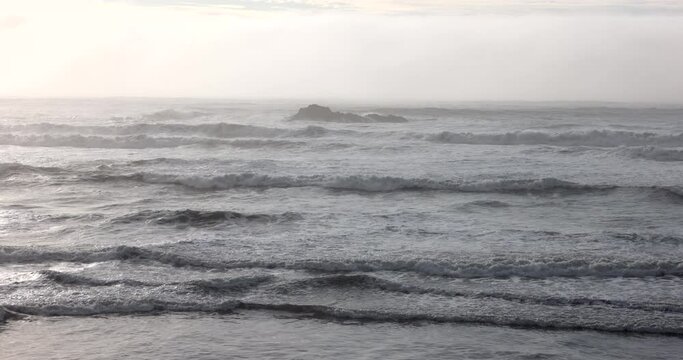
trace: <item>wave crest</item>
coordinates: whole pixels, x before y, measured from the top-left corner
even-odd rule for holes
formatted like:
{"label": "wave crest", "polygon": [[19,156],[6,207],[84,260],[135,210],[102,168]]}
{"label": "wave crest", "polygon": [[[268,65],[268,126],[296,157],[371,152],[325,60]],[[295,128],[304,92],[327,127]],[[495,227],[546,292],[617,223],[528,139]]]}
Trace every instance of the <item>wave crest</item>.
{"label": "wave crest", "polygon": [[436,323],[465,323],[538,329],[591,330],[610,332],[624,332],[650,334],[679,335],[683,334],[683,329],[679,326],[668,324],[656,325],[648,322],[644,323],[624,321],[609,323],[598,321],[589,321],[578,318],[553,318],[508,316],[504,314],[492,315],[488,314],[468,313],[448,315],[420,312],[403,312],[363,309],[352,309],[334,306],[290,303],[262,303],[234,300],[202,303],[153,300],[134,302],[117,300],[100,301],[84,305],[10,306],[0,307],[0,314],[11,313],[21,316],[31,315],[46,316],[87,316],[107,314],[137,314],[144,313],[177,312],[228,313],[240,310],[254,310],[286,312],[312,318],[323,318],[335,321],[347,321],[413,323],[431,322]]}
{"label": "wave crest", "polygon": [[504,278],[515,277],[536,278],[593,276],[602,278],[625,277],[639,278],[644,277],[683,276],[683,261],[679,259],[628,259],[544,257],[536,258],[498,256],[489,258],[452,260],[447,261],[421,258],[388,260],[374,259],[242,260],[213,260],[196,258],[160,250],[130,246],[119,246],[110,248],[77,251],[59,250],[45,250],[16,247],[0,247],[0,263],[35,263],[59,261],[89,263],[118,260],[123,261],[151,261],[179,267],[183,266],[225,270],[230,269],[251,268],[300,270],[327,273],[372,272],[387,271],[417,273],[427,275],[460,278]]}
{"label": "wave crest", "polygon": [[318,137],[334,133],[355,134],[352,130],[332,130],[319,126],[310,126],[296,129],[274,128],[251,125],[228,123],[219,123],[185,124],[167,124],[149,123],[115,126],[73,125],[48,123],[17,125],[0,125],[0,132],[4,132],[3,136],[7,137],[17,133],[26,136],[53,135],[58,134],[64,136],[70,135],[93,136],[136,136],[140,135],[155,136],[178,136],[185,137],[198,136],[212,138],[269,138],[290,136],[295,137]]}
{"label": "wave crest", "polygon": [[26,317],[26,315],[8,309],[4,307],[0,306],[0,324],[9,320],[13,320],[22,319]]}
{"label": "wave crest", "polygon": [[211,226],[223,223],[254,222],[271,222],[295,220],[302,219],[301,215],[294,213],[284,213],[279,215],[259,214],[246,214],[230,211],[202,211],[186,209],[187,210],[146,210],[118,217],[112,220],[113,223],[128,223],[141,222],[152,223],[162,225],[183,225],[196,227]]}
{"label": "wave crest", "polygon": [[646,132],[642,133],[623,131],[596,130],[585,132],[568,132],[555,134],[542,132],[524,131],[511,132],[499,134],[487,134],[457,133],[446,131],[437,134],[420,136],[430,141],[455,144],[508,145],[543,145],[566,146],[583,146],[606,147],[658,145],[661,146],[683,146],[683,134],[673,135],[664,135]]}
{"label": "wave crest", "polygon": [[683,150],[679,149],[666,148],[662,148],[653,146],[630,148],[624,150],[628,155],[634,158],[640,158],[650,160],[668,162],[683,161]]}
{"label": "wave crest", "polygon": [[177,120],[187,120],[199,117],[211,115],[209,113],[194,111],[184,112],[172,109],[166,109],[155,112],[143,115],[142,118],[148,120],[156,121]]}
{"label": "wave crest", "polygon": [[275,278],[270,275],[242,276],[229,278],[218,278],[195,280],[184,282],[158,283],[159,282],[146,282],[129,279],[99,279],[70,273],[51,270],[40,270],[41,277],[45,279],[61,285],[84,286],[94,286],[92,287],[121,285],[139,287],[144,286],[153,287],[157,287],[170,285],[175,286],[183,286],[194,289],[201,292],[217,293],[229,293],[242,292],[271,281]]}
{"label": "wave crest", "polygon": [[138,181],[143,183],[177,185],[199,190],[225,190],[237,188],[278,188],[317,187],[335,190],[342,190],[368,192],[423,191],[481,192],[520,193],[589,192],[610,190],[618,187],[610,185],[585,185],[553,178],[500,180],[487,180],[475,182],[470,182],[451,180],[437,180],[421,178],[407,178],[388,176],[364,175],[334,176],[313,175],[309,176],[275,176],[251,173],[227,174],[213,177],[187,176],[168,174],[146,173],[142,172],[128,175],[98,176],[99,181],[114,180],[114,181],[127,180]]}
{"label": "wave crest", "polygon": [[677,304],[663,303],[643,303],[621,300],[580,297],[576,298],[528,294],[518,294],[505,292],[463,291],[441,288],[428,288],[400,283],[364,274],[336,275],[317,277],[289,282],[278,286],[275,291],[287,294],[294,293],[306,292],[312,288],[316,290],[326,287],[338,287],[345,288],[349,287],[406,294],[427,294],[443,296],[488,299],[496,299],[527,304],[535,304],[549,306],[575,306],[594,305],[637,310],[672,312],[683,313],[683,306]]}
{"label": "wave crest", "polygon": [[196,145],[203,146],[230,146],[242,148],[277,147],[296,147],[307,144],[305,142],[269,139],[249,139],[229,140],[194,137],[156,137],[145,135],[122,136],[110,137],[103,136],[65,135],[28,135],[0,134],[0,145],[9,145],[31,147],[58,147],[91,148],[132,149],[159,148],[167,148]]}
{"label": "wave crest", "polygon": [[255,275],[226,278],[216,278],[167,283],[145,282],[129,279],[98,279],[75,274],[50,270],[43,270],[39,272],[42,278],[61,285],[70,286],[114,286],[121,285],[135,287],[155,287],[170,286],[187,288],[200,293],[217,294],[238,294],[266,284],[272,285],[269,289],[278,294],[290,295],[314,293],[326,288],[337,288],[341,290],[349,288],[405,294],[428,295],[482,299],[494,299],[529,304],[549,306],[601,306],[637,310],[683,313],[683,308],[680,304],[651,302],[636,302],[624,300],[581,297],[574,298],[537,294],[522,294],[503,292],[474,291],[427,287],[401,283],[365,274],[343,274],[319,276],[304,279],[278,282],[274,275]]}
{"label": "wave crest", "polygon": [[56,167],[44,167],[27,165],[19,163],[0,163],[0,178],[5,177],[9,177],[14,175],[27,174],[51,174],[63,172],[66,170]]}

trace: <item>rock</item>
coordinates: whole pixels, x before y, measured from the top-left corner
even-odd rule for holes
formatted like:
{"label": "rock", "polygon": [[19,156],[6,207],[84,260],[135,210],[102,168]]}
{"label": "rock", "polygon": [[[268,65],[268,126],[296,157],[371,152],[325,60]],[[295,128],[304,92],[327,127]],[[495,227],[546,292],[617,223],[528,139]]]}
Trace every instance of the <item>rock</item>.
{"label": "rock", "polygon": [[366,116],[363,116],[351,113],[336,112],[327,107],[322,106],[315,104],[299,109],[299,111],[289,119],[294,120],[313,120],[331,122],[363,123],[376,122],[405,122],[408,120],[400,116],[390,115],[370,114]]}
{"label": "rock", "polygon": [[315,104],[299,109],[299,111],[290,119],[295,120],[314,120],[334,122],[367,122],[367,119],[358,115],[350,113],[335,112],[328,108]]}

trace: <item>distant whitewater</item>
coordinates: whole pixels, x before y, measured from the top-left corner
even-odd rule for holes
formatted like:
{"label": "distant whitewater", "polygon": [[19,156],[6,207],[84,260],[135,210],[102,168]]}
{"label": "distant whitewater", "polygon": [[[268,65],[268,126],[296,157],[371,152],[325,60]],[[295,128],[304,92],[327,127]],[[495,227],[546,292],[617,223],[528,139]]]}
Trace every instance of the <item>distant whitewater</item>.
{"label": "distant whitewater", "polygon": [[[181,100],[138,100],[134,106],[122,100],[24,100],[0,103],[0,343],[48,331],[47,337],[79,333],[74,348],[88,347],[87,335],[115,342],[130,336],[156,347],[157,338],[196,340],[200,332],[214,345],[260,338],[268,329],[303,340],[327,336],[333,345],[381,335],[407,345],[405,358],[429,357],[425,344],[451,345],[457,338],[488,342],[491,353],[481,358],[569,358],[568,354],[607,354],[610,348],[630,348],[634,359],[680,348],[683,331],[683,109],[518,104],[423,108],[290,104],[259,104]],[[524,350],[512,357],[508,340]],[[168,348],[176,352],[184,340],[177,340]],[[211,337],[232,328],[231,336]]]}

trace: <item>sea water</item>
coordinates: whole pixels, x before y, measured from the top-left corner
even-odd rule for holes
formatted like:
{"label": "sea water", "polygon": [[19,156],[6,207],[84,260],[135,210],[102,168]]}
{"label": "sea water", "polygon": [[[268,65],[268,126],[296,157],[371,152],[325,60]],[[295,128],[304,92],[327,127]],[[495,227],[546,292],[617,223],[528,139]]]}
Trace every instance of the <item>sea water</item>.
{"label": "sea water", "polygon": [[293,115],[307,103],[168,99],[0,100],[0,318],[0,359],[58,358],[275,358],[445,358],[672,359],[683,354],[683,108],[614,104],[449,104],[430,107],[328,104],[346,116],[300,118]]}

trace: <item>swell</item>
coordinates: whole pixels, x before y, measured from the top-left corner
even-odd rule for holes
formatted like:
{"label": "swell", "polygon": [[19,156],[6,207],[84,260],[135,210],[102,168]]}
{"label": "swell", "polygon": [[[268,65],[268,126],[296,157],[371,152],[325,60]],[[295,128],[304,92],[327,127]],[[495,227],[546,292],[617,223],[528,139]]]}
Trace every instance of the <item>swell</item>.
{"label": "swell", "polygon": [[462,207],[465,208],[473,207],[494,208],[506,208],[511,206],[510,204],[505,202],[494,200],[475,200],[477,201],[473,201],[463,204]]}
{"label": "swell", "polygon": [[225,266],[221,263],[188,257],[168,252],[132,246],[119,246],[115,247],[90,250],[51,250],[43,251],[37,248],[9,247],[0,247],[0,263],[34,263],[59,262],[92,263],[110,261],[153,261],[164,264],[180,267],[187,266],[207,268],[215,268],[219,269]]}
{"label": "swell", "polygon": [[99,286],[127,285],[132,286],[157,286],[162,284],[152,284],[129,279],[113,280],[107,280],[91,278],[69,273],[50,270],[41,270],[39,272],[42,278],[46,279],[58,284],[67,285],[76,285]]}
{"label": "swell", "polygon": [[193,119],[199,117],[208,116],[212,114],[204,112],[196,111],[189,111],[185,112],[172,109],[165,109],[144,115],[141,117],[146,120],[158,121],[173,120],[186,120]]}
{"label": "swell", "polygon": [[146,210],[118,217],[111,220],[112,223],[133,223],[140,222],[151,223],[161,225],[183,225],[196,227],[211,226],[223,223],[262,222],[276,222],[297,220],[303,218],[298,213],[285,213],[277,215],[265,214],[247,214],[231,211],[206,211],[186,209],[187,210]]}
{"label": "swell", "polygon": [[159,282],[146,282],[129,279],[98,279],[70,273],[48,270],[43,270],[39,272],[42,278],[61,285],[74,286],[111,286],[120,285],[142,287],[156,287],[169,285],[174,286],[182,286],[194,289],[195,291],[209,293],[227,293],[242,292],[258,286],[272,281],[275,277],[268,275],[245,276],[230,278],[217,278],[165,283]]}
{"label": "swell", "polygon": [[19,164],[0,164],[0,176],[5,173],[60,173],[73,175],[76,180],[88,182],[109,182],[132,181],[149,184],[175,185],[197,190],[226,190],[238,188],[255,188],[259,189],[272,188],[318,187],[333,190],[371,192],[418,191],[438,191],[496,193],[586,193],[618,189],[618,185],[588,185],[552,178],[487,180],[475,181],[451,180],[438,180],[426,178],[407,178],[392,176],[364,175],[331,176],[323,175],[281,176],[252,173],[236,173],[214,176],[204,176],[169,174],[146,172],[119,174],[110,172],[106,169],[91,171],[70,171],[66,169],[33,167]]}
{"label": "swell", "polygon": [[[274,128],[259,126],[228,123],[179,124],[149,123],[115,126],[83,126],[47,123],[18,125],[0,125],[0,142],[6,145],[36,143],[82,142],[89,138],[108,139],[104,136],[126,139],[142,136],[168,136],[181,138],[190,137],[201,137],[218,139],[237,138],[264,138],[297,137],[312,138],[333,135],[343,135],[357,138],[372,136],[390,137],[395,136],[411,139],[420,139],[440,143],[479,145],[530,145],[616,147],[630,146],[653,147],[683,147],[683,133],[675,134],[663,134],[651,132],[618,131],[610,130],[576,131],[561,132],[517,131],[502,133],[471,133],[444,131],[436,133],[367,132],[333,129],[313,125],[301,128]],[[663,158],[671,157],[678,160],[680,152],[667,154],[643,155]]]}
{"label": "swell", "polygon": [[85,136],[101,135],[114,136],[165,135],[188,136],[199,136],[213,138],[237,138],[241,137],[256,138],[269,138],[286,136],[295,137],[318,137],[330,134],[356,134],[356,132],[348,130],[332,130],[319,126],[310,126],[292,129],[264,127],[260,126],[226,123],[207,123],[190,125],[186,124],[166,124],[144,123],[132,125],[112,126],[83,126],[48,123],[13,125],[0,125],[0,132],[4,133],[3,137],[14,136],[10,133],[34,134],[34,136],[60,134],[66,136],[74,136],[78,135]]}
{"label": "swell", "polygon": [[166,312],[189,312],[228,313],[234,311],[240,304],[236,301],[228,301],[217,303],[191,303],[154,300],[134,302],[130,301],[119,301],[114,300],[108,301],[93,302],[87,306],[52,305],[44,306],[24,306],[20,305],[4,306],[0,305],[0,309],[5,309],[24,316],[30,315],[39,316],[90,316],[112,314],[122,315],[129,314],[150,314]]}
{"label": "swell", "polygon": [[652,146],[642,147],[628,148],[623,150],[627,155],[633,158],[638,158],[657,161],[668,162],[672,162],[683,161],[683,150],[681,149],[664,148]]}
{"label": "swell", "polygon": [[683,260],[660,260],[656,259],[640,260],[565,258],[536,258],[494,257],[479,260],[465,259],[461,261],[442,261],[426,259],[386,260],[316,260],[276,261],[244,261],[227,263],[226,266],[232,268],[279,268],[327,273],[376,272],[382,271],[405,272],[456,278],[508,278],[513,277],[536,278],[567,277],[571,278],[589,276],[606,278],[623,277],[642,277],[683,276]]}
{"label": "swell", "polygon": [[522,131],[492,134],[457,133],[446,131],[437,134],[427,135],[418,135],[418,137],[434,142],[458,144],[485,145],[539,145],[572,146],[612,147],[629,146],[646,146],[651,145],[675,147],[683,146],[683,133],[675,135],[665,135],[647,132],[614,131],[604,130],[595,130],[586,132],[576,132],[552,133],[529,131]]}
{"label": "swell", "polygon": [[590,322],[579,322],[573,323],[560,320],[537,318],[523,318],[488,315],[467,314],[457,315],[442,315],[426,313],[402,313],[386,311],[346,309],[322,305],[308,305],[284,303],[278,304],[271,304],[239,302],[236,308],[250,310],[261,310],[280,311],[305,315],[315,318],[324,318],[339,321],[347,321],[413,323],[427,322],[440,323],[464,323],[537,329],[576,330],[591,330],[609,332],[627,332],[648,334],[679,335],[683,334],[683,328],[677,327],[652,327],[636,323],[627,325]]}
{"label": "swell", "polygon": [[[611,184],[584,184],[553,178],[487,180],[474,181],[454,180],[438,180],[426,178],[408,178],[392,176],[364,175],[331,176],[321,175],[291,176],[281,176],[252,173],[232,173],[215,176],[201,176],[143,172],[118,174],[108,171],[107,167],[100,167],[92,171],[72,171],[67,169],[54,167],[37,167],[14,163],[0,163],[0,178],[13,175],[37,173],[51,175],[70,175],[74,181],[93,182],[115,182],[130,181],[149,184],[174,185],[196,190],[214,191],[241,188],[251,188],[255,189],[317,187],[332,190],[370,192],[425,191],[442,191],[472,193],[492,193],[577,194],[601,192],[623,189],[657,192],[676,199],[683,198],[683,189],[678,186],[623,186]],[[469,204],[475,206],[506,206],[502,203],[480,203]],[[146,165],[145,160],[130,163],[135,166]],[[175,160],[162,158],[149,160],[150,162]],[[176,162],[184,163],[183,159]],[[66,177],[59,180],[66,181]]]}
{"label": "swell", "polygon": [[469,116],[482,117],[486,119],[502,119],[518,118],[527,119],[531,118],[558,119],[558,115],[563,119],[582,119],[586,117],[603,119],[608,117],[617,120],[634,117],[638,119],[657,118],[676,120],[680,119],[681,107],[651,108],[623,106],[619,104],[605,104],[584,105],[560,103],[554,104],[547,103],[540,106],[528,105],[519,105],[508,104],[448,107],[380,107],[372,110],[376,112],[395,113],[404,115],[437,117],[446,116]]}
{"label": "swell", "polygon": [[28,147],[62,147],[85,148],[126,149],[169,148],[185,146],[229,146],[243,148],[282,147],[298,147],[306,144],[305,142],[270,139],[251,139],[229,140],[194,137],[156,137],[145,135],[118,136],[112,137],[89,135],[28,135],[0,134],[0,145],[8,145]]}
{"label": "swell", "polygon": [[500,193],[550,195],[588,194],[625,189],[659,193],[668,198],[679,199],[683,198],[683,189],[679,186],[623,186],[611,184],[584,184],[553,178],[486,180],[474,181],[452,180],[438,180],[423,178],[407,178],[391,176],[363,175],[333,176],[318,175],[298,176],[279,176],[251,173],[235,173],[210,177],[140,172],[125,175],[95,174],[82,176],[79,180],[100,182],[117,181],[132,181],[149,184],[174,185],[196,190],[215,191],[245,188],[258,189],[316,187],[331,190],[376,193],[408,191],[440,191],[470,193]]}
{"label": "swell", "polygon": [[237,188],[282,188],[317,187],[335,190],[370,192],[419,191],[483,192],[518,193],[554,193],[558,192],[579,193],[603,191],[617,189],[616,185],[588,185],[552,178],[500,180],[488,180],[467,182],[458,180],[437,180],[425,178],[408,178],[389,176],[365,175],[333,176],[318,175],[298,176],[279,176],[251,173],[235,173],[209,177],[140,172],[126,175],[113,175],[101,174],[83,180],[104,181],[121,181],[125,180],[153,184],[176,185],[198,190],[225,190]]}
{"label": "swell", "polygon": [[90,316],[108,314],[155,314],[171,312],[218,313],[230,313],[241,310],[285,312],[307,318],[321,318],[336,321],[348,321],[398,323],[455,323],[513,327],[533,329],[566,330],[590,330],[607,332],[653,334],[680,336],[683,330],[680,326],[650,326],[636,322],[611,324],[594,321],[585,321],[580,319],[568,320],[536,317],[529,318],[500,315],[474,314],[445,315],[426,313],[406,313],[377,310],[351,309],[322,305],[309,305],[289,303],[263,303],[234,300],[208,303],[191,303],[154,300],[135,302],[114,301],[93,302],[87,306],[63,306],[59,305],[41,306],[0,306],[0,313],[7,312],[23,316],[29,315],[40,316]]}
{"label": "swell", "polygon": [[[284,294],[315,292],[327,288],[359,288],[365,290],[373,290],[403,294],[432,295],[481,299],[495,299],[520,303],[550,306],[605,306],[637,310],[683,313],[683,305],[677,304],[652,302],[648,303],[610,299],[589,298],[585,297],[573,298],[527,294],[519,294],[500,292],[483,292],[461,291],[449,289],[428,288],[400,283],[364,274],[343,274],[337,275],[322,276],[305,279],[276,283],[272,289],[277,293]],[[231,278],[217,278],[187,281],[183,282],[146,282],[128,279],[98,279],[69,273],[50,270],[41,270],[40,274],[43,279],[65,286],[112,286],[121,285],[139,287],[181,286],[203,293],[233,294],[246,291],[265,284],[273,284],[276,280],[275,276],[267,275],[244,276]]]}
{"label": "swell", "polygon": [[620,240],[625,240],[637,243],[662,243],[679,244],[683,244],[683,237],[676,236],[672,234],[643,233],[642,234],[634,233],[623,233],[607,232],[606,234]]}
{"label": "swell", "polygon": [[672,198],[678,200],[679,200],[683,199],[683,186],[671,186],[667,187],[659,187],[655,188],[656,192],[661,193],[668,197],[668,198]]}
{"label": "swell", "polygon": [[0,247],[0,263],[31,263],[64,262],[90,263],[110,261],[150,261],[177,267],[191,267],[226,270],[231,269],[282,269],[307,271],[315,273],[328,273],[375,272],[384,271],[416,273],[426,275],[459,278],[508,278],[513,277],[536,278],[568,277],[569,278],[589,276],[603,278],[632,277],[636,278],[674,276],[679,277],[683,276],[683,260],[672,258],[668,259],[648,258],[642,259],[567,257],[541,257],[497,256],[478,259],[468,258],[447,261],[421,258],[385,260],[381,259],[309,259],[287,260],[213,260],[182,255],[168,251],[130,246],[115,247],[89,250],[45,250],[37,248],[13,247]]}
{"label": "swell", "polygon": [[0,178],[9,177],[14,175],[29,174],[52,174],[65,172],[67,170],[57,167],[44,167],[27,165],[19,163],[0,163]]}
{"label": "swell", "polygon": [[26,315],[8,309],[2,306],[0,306],[0,324],[9,320],[15,320],[22,319],[26,317]]}
{"label": "swell", "polygon": [[318,289],[328,287],[339,287],[343,288],[350,287],[406,294],[427,294],[451,297],[460,297],[482,299],[495,299],[516,302],[524,304],[532,304],[550,306],[606,306],[625,309],[683,313],[683,305],[667,303],[647,303],[610,299],[589,298],[585,297],[573,298],[550,296],[542,296],[530,294],[519,294],[500,292],[483,292],[461,291],[449,289],[427,288],[399,283],[364,274],[342,274],[299,280],[283,284],[278,287],[277,291],[284,293],[300,292],[310,288]]}

